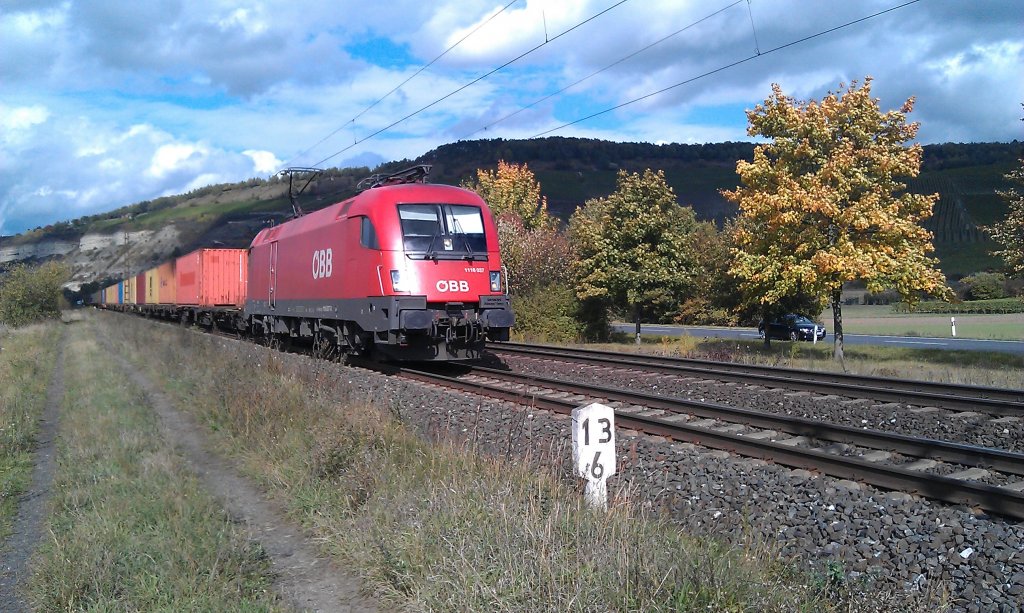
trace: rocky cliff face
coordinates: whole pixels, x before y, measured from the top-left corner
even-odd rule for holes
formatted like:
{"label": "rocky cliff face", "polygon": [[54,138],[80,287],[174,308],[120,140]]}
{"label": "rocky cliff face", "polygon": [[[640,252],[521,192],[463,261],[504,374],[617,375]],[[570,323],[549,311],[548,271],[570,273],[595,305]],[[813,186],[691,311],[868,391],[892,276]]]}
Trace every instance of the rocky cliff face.
{"label": "rocky cliff face", "polygon": [[77,241],[48,240],[5,247],[0,246],[0,264],[18,261],[37,261],[60,257],[71,268],[72,278],[67,287],[76,292],[83,283],[111,278],[121,278],[141,272],[173,257],[174,251],[179,248],[179,232],[175,225],[167,225],[158,231],[144,230],[125,232],[120,231],[109,234],[85,234]]}

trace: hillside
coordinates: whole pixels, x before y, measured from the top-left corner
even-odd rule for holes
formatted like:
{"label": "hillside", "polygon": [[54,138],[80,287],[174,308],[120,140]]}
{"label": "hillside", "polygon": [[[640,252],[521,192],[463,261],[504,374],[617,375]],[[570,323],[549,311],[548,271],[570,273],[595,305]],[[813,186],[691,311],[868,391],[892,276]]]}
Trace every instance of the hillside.
{"label": "hillside", "polygon": [[[291,214],[287,180],[276,177],[207,187],[186,194],[137,203],[110,212],[52,225],[0,241],[0,263],[63,257],[73,266],[75,284],[109,281],[135,273],[200,246],[246,247],[259,228],[286,220]],[[455,184],[473,176],[477,168],[493,168],[499,160],[528,164],[540,182],[551,211],[565,221],[586,200],[613,192],[618,170],[662,169],[682,204],[692,206],[700,219],[722,222],[735,214],[735,208],[718,191],[736,186],[735,161],[752,158],[753,144],[732,142],[704,145],[621,143],[588,139],[552,137],[543,139],[463,141],[442,146],[417,159],[389,163],[376,171],[392,170],[416,163],[432,164],[432,182]],[[1022,152],[1021,142],[1005,143],[926,145],[922,175],[909,185],[914,192],[942,194],[934,216],[927,225],[936,235],[937,252],[945,273],[956,277],[996,266],[1000,263],[986,253],[994,246],[977,228],[1005,216],[1007,204],[994,193],[1009,186],[1002,176],[1017,165]],[[299,200],[305,210],[314,210],[355,194],[356,183],[371,172],[367,168],[329,169],[312,182]]]}

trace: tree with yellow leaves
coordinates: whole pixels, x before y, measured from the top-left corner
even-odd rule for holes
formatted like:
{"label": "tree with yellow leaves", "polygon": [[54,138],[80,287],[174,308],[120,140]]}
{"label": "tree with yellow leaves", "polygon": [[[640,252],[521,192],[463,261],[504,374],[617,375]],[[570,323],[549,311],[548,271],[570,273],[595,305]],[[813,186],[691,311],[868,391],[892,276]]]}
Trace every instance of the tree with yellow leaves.
{"label": "tree with yellow leaves", "polygon": [[496,218],[509,214],[514,214],[528,231],[540,228],[551,228],[557,226],[557,221],[548,213],[546,198],[541,195],[540,184],[525,163],[520,165],[499,160],[497,170],[478,169],[476,179],[464,182],[462,186],[478,193],[488,204]]}
{"label": "tree with yellow leaves", "polygon": [[938,195],[910,194],[902,180],[919,174],[922,151],[920,144],[904,145],[915,137],[919,125],[905,121],[915,101],[909,98],[898,111],[881,112],[877,99],[871,98],[871,77],[860,86],[855,82],[839,93],[829,92],[822,101],[799,101],[785,95],[776,83],[771,96],[748,113],[748,135],[765,137],[772,140],[755,148],[753,162],[739,161],[736,168],[743,185],[723,195],[740,206],[735,229],[731,274],[738,278],[745,294],[765,307],[801,294],[832,302],[836,360],[843,360],[841,293],[844,282],[862,280],[872,293],[895,288],[908,303],[915,304],[922,293],[948,298],[952,294],[929,252],[933,251],[932,236],[920,223],[930,217]]}

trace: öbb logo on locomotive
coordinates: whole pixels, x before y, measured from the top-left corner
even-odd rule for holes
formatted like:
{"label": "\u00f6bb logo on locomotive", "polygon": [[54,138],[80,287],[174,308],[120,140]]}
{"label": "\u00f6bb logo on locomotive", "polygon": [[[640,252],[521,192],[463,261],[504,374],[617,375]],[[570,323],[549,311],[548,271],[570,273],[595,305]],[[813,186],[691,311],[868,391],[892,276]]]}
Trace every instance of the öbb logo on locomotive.
{"label": "\u00f6bb logo on locomotive", "polygon": [[[203,248],[107,287],[92,300],[103,307],[249,335],[265,341],[299,342],[345,354],[388,360],[462,360],[479,358],[487,341],[507,341],[515,319],[510,307],[494,218],[485,201],[472,191],[452,186],[428,184],[425,179],[429,167],[420,166],[387,176],[375,176],[369,186],[350,198],[307,213],[293,202],[294,219],[261,229],[247,249]],[[334,277],[334,260],[345,269]]]}
{"label": "\u00f6bb logo on locomotive", "polygon": [[333,269],[333,250],[330,248],[313,251],[312,270],[313,279],[319,279],[331,277]]}
{"label": "\u00f6bb logo on locomotive", "polygon": [[466,293],[470,291],[468,280],[441,280],[436,283],[436,288],[438,291],[443,293],[448,292],[461,292]]}

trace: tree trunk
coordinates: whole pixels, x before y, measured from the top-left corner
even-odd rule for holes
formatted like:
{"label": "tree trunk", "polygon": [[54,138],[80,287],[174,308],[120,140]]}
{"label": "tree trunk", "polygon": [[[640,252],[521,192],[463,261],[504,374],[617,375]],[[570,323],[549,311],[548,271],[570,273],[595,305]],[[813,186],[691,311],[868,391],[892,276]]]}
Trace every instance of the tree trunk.
{"label": "tree trunk", "polygon": [[634,305],[635,321],[635,343],[640,346],[641,342],[641,308],[639,303]]}
{"label": "tree trunk", "polygon": [[834,322],[834,359],[843,364],[845,370],[842,320],[841,301],[841,292],[842,286],[840,285],[832,291],[832,306]]}

